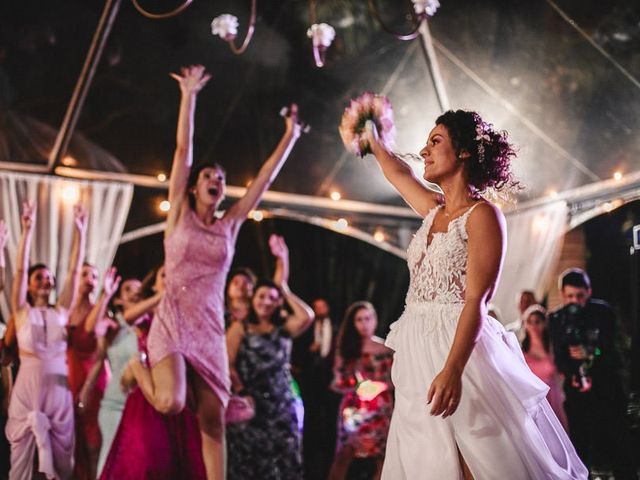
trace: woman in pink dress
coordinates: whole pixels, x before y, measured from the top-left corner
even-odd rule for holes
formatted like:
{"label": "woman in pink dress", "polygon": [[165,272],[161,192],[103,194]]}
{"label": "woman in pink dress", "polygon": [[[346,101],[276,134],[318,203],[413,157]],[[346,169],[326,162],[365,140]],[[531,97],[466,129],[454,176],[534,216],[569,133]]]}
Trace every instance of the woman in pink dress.
{"label": "woman in pink dress", "polygon": [[[147,400],[139,388],[134,388],[127,397],[122,416],[99,478],[103,480],[135,480],[139,479],[170,480],[181,478],[193,480],[206,480],[206,475],[202,455],[202,447],[197,418],[187,405],[178,415],[162,415]],[[141,288],[143,297],[141,301],[125,311],[125,315],[138,315],[134,325],[138,336],[138,346],[140,354],[148,367],[146,356],[148,355],[147,340],[150,325],[152,325],[155,308],[164,289],[165,275],[162,266],[147,276]],[[129,386],[131,378],[122,378],[123,387]]]}
{"label": "woman in pink dress", "polygon": [[138,360],[132,361],[129,365],[137,382],[148,401],[161,413],[174,414],[183,410],[187,397],[187,372],[197,411],[202,440],[202,449],[208,479],[224,479],[224,413],[230,394],[230,384],[224,325],[224,286],[234,252],[235,242],[239,230],[249,211],[256,206],[284,163],[300,134],[300,127],[297,123],[297,107],[292,105],[286,121],[286,130],[276,149],[266,161],[242,198],[232,206],[219,219],[215,214],[225,194],[225,178],[223,169],[215,163],[205,163],[192,168],[192,141],[196,96],[210,78],[202,66],[191,66],[172,76],[179,83],[181,94],[176,146],[169,186],[169,201],[171,205],[165,232],[165,265],[167,278],[165,294],[160,304],[149,335],[148,345],[151,368],[147,368]]}
{"label": "woman in pink dress", "polygon": [[35,206],[25,203],[22,216],[22,235],[18,246],[17,269],[13,282],[11,304],[15,324],[9,327],[8,335],[15,328],[20,360],[20,367],[10,401],[6,434],[11,444],[11,467],[9,478],[17,480],[32,478],[34,461],[37,448],[38,470],[49,479],[57,478],[66,479],[71,477],[73,469],[74,425],[72,396],[68,386],[68,370],[66,361],[67,339],[66,328],[78,283],[86,236],[86,210],[79,206],[74,207],[75,231],[68,272],[56,305],[49,305],[49,298],[55,282],[52,272],[42,263],[28,268],[29,254],[36,215]]}
{"label": "woman in pink dress", "polygon": [[540,305],[534,304],[525,310],[523,314],[525,337],[522,343],[522,348],[526,362],[534,374],[549,386],[547,398],[552,409],[565,429],[568,433],[568,421],[563,407],[564,397],[562,386],[562,379],[556,367],[552,353],[546,313],[545,309]]}
{"label": "woman in pink dress", "polygon": [[100,359],[100,366],[96,380],[90,396],[83,402],[79,402],[81,390],[96,361],[97,341],[94,331],[95,319],[91,319],[91,313],[95,305],[91,297],[96,288],[98,280],[98,270],[92,265],[85,263],[81,268],[80,282],[78,290],[79,298],[70,313],[68,327],[68,341],[67,360],[69,371],[69,383],[75,406],[75,418],[76,440],[74,478],[78,480],[92,480],[96,478],[96,471],[101,442],[101,436],[98,424],[98,413],[101,400],[109,378],[109,371],[104,364],[104,359]]}

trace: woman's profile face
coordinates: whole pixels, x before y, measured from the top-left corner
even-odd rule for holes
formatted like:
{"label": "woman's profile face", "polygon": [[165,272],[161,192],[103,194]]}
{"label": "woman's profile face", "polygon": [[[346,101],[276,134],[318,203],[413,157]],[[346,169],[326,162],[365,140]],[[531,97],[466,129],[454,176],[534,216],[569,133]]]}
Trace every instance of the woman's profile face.
{"label": "woman's profile face", "polygon": [[256,291],[252,300],[252,306],[258,318],[264,319],[265,318],[271,318],[276,309],[280,307],[280,294],[277,289],[269,286],[261,286]]}
{"label": "woman's profile face", "polygon": [[361,337],[365,338],[369,338],[374,335],[377,327],[377,318],[376,314],[372,309],[368,308],[361,308],[355,313],[354,318],[354,325],[356,330]]}
{"label": "woman's profile face", "polygon": [[424,171],[423,178],[428,181],[437,184],[444,178],[455,173],[458,169],[462,168],[462,163],[458,157],[452,143],[447,129],[444,125],[440,124],[434,127],[429,134],[427,142],[420,153],[424,160]]}
{"label": "woman's profile face", "polygon": [[225,175],[223,171],[214,167],[206,167],[199,172],[196,184],[191,190],[194,195],[196,205],[201,205],[205,207],[209,207],[213,205],[217,207],[223,199],[225,195],[226,187]]}

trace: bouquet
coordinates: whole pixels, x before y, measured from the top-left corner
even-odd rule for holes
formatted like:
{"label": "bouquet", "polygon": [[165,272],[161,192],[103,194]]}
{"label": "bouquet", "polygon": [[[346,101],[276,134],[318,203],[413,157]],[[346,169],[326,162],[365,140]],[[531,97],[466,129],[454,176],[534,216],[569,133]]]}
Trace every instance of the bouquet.
{"label": "bouquet", "polygon": [[341,137],[348,151],[361,157],[371,152],[370,146],[364,136],[365,123],[370,120],[374,122],[382,143],[389,145],[393,143],[395,135],[395,128],[393,120],[393,113],[391,104],[387,97],[370,92],[366,92],[352,100],[344,112],[339,129]]}

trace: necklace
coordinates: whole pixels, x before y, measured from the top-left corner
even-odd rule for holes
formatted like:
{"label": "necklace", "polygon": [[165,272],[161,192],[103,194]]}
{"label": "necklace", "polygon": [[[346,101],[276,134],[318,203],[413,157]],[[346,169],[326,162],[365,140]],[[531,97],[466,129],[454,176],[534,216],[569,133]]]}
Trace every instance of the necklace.
{"label": "necklace", "polygon": [[468,208],[470,208],[471,207],[467,206],[466,205],[453,210],[452,212],[447,212],[446,209],[446,205],[447,204],[443,205],[443,213],[445,217],[450,218],[450,217],[458,212]]}

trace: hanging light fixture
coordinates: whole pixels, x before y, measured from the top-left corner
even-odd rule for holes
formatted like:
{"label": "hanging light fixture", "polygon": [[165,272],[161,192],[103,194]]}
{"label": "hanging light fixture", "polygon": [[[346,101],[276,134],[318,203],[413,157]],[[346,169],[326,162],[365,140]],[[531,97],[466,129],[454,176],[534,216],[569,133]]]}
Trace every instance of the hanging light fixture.
{"label": "hanging light fixture", "polygon": [[245,52],[253,36],[255,29],[257,14],[257,0],[251,0],[251,12],[246,35],[240,47],[236,46],[236,39],[239,25],[238,18],[233,15],[226,13],[214,18],[211,25],[213,35],[217,35],[228,43],[232,52],[238,56]]}
{"label": "hanging light fixture", "polygon": [[420,27],[427,19],[435,14],[440,5],[439,0],[411,0],[413,4],[413,8],[410,14],[414,25],[410,31],[406,33],[397,32],[390,28],[383,22],[381,14],[376,5],[376,0],[368,0],[369,7],[374,17],[381,26],[383,30],[401,40],[406,41],[415,39],[419,34]]}

